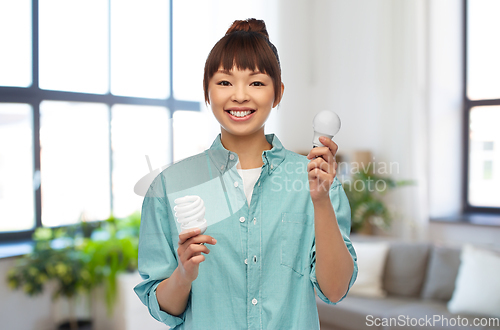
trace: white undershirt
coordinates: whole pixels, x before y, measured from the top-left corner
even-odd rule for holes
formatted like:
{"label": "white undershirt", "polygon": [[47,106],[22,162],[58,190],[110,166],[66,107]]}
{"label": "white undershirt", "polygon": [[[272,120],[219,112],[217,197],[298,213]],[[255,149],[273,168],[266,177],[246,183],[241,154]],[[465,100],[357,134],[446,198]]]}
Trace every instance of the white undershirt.
{"label": "white undershirt", "polygon": [[[257,167],[259,168],[245,169],[241,169],[237,168],[237,170],[239,174],[242,178],[244,187],[244,192],[247,199],[248,205],[250,206],[251,199],[255,183],[256,183],[260,176],[261,171],[261,167]],[[241,166],[240,165],[238,160],[238,162],[237,167]]]}

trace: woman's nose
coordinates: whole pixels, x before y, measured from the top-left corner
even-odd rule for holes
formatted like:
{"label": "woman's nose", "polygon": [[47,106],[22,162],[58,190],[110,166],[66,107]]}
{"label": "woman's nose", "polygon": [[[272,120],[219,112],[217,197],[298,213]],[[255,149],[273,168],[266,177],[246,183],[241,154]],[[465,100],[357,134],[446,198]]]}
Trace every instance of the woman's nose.
{"label": "woman's nose", "polygon": [[231,98],[231,100],[239,103],[242,103],[249,100],[249,96],[245,87],[246,86],[237,86],[234,90],[234,92]]}

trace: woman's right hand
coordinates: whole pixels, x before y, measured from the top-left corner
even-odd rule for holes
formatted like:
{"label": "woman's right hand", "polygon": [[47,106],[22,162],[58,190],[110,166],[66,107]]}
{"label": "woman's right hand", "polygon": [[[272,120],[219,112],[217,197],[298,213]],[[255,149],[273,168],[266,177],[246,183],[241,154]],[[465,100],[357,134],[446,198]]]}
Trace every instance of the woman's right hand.
{"label": "woman's right hand", "polygon": [[177,252],[179,257],[179,262],[178,266],[181,276],[185,281],[190,283],[196,279],[198,275],[199,264],[205,260],[205,256],[200,253],[209,254],[210,250],[204,245],[199,243],[206,243],[214,245],[216,244],[216,240],[212,237],[207,235],[199,235],[201,229],[197,228],[195,229],[180,233]]}

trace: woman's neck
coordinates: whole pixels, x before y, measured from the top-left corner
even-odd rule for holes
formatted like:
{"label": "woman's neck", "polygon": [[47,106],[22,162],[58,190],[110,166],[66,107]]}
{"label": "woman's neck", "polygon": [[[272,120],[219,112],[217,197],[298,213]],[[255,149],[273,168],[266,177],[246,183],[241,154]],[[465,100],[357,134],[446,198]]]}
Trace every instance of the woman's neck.
{"label": "woman's neck", "polygon": [[264,133],[264,126],[262,129],[251,135],[243,136],[239,136],[231,134],[225,130],[221,128],[221,142],[226,149],[236,153],[238,156],[240,164],[242,169],[247,169],[260,167],[263,165],[262,158],[262,151],[272,149],[272,145],[267,140]]}

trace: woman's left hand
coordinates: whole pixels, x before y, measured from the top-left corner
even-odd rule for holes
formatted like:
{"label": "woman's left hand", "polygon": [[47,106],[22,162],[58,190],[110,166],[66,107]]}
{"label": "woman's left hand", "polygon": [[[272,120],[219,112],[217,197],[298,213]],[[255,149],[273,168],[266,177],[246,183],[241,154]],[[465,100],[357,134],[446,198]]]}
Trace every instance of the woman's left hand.
{"label": "woman's left hand", "polygon": [[335,157],[338,147],[332,140],[324,136],[320,136],[320,142],[326,147],[317,147],[312,149],[306,157],[311,160],[307,167],[311,198],[314,203],[325,199],[329,199],[329,190],[336,176],[337,164]]}

